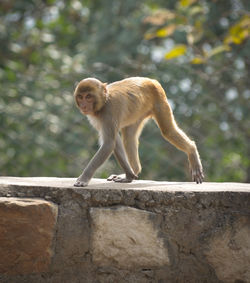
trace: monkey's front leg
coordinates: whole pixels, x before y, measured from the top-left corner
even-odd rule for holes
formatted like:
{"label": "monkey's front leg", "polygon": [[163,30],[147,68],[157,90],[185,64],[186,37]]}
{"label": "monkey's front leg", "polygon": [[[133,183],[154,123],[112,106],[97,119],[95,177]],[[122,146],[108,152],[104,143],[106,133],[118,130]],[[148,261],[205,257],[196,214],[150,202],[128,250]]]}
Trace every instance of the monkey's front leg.
{"label": "monkey's front leg", "polygon": [[106,180],[111,181],[123,183],[129,183],[138,178],[137,175],[134,174],[133,170],[130,165],[126,154],[124,148],[120,135],[117,135],[115,148],[114,150],[114,154],[117,160],[125,172],[125,174],[117,175],[112,175]]}
{"label": "monkey's front leg", "polygon": [[104,162],[111,154],[114,149],[115,143],[112,141],[108,141],[103,144],[91,160],[83,172],[78,178],[74,186],[79,187],[83,187],[87,186],[90,180],[94,174],[98,167],[100,167]]}

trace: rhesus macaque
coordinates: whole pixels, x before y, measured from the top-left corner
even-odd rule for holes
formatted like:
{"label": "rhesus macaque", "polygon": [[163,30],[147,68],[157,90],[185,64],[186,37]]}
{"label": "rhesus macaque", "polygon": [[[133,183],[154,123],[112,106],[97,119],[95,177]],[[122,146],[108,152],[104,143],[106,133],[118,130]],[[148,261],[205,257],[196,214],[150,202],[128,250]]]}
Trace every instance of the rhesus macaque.
{"label": "rhesus macaque", "polygon": [[100,167],[109,156],[113,153],[121,166],[125,172],[125,175],[111,175],[108,180],[118,182],[130,182],[137,177],[141,170],[141,166],[138,153],[138,140],[144,125],[148,118],[153,118],[159,127],[164,138],[174,145],[180,150],[187,154],[191,170],[192,178],[196,183],[202,183],[204,178],[202,166],[195,142],[190,140],[184,132],[177,125],[165,93],[162,87],[158,81],[152,79],[140,77],[133,77],[109,84],[104,83],[94,78],[87,78],[82,80],[77,86],[74,93],[74,97],[77,105],[82,114],[87,115],[90,122],[99,133],[101,145],[99,149],[89,163],[77,180],[74,186],[81,187],[87,186],[98,167]]}

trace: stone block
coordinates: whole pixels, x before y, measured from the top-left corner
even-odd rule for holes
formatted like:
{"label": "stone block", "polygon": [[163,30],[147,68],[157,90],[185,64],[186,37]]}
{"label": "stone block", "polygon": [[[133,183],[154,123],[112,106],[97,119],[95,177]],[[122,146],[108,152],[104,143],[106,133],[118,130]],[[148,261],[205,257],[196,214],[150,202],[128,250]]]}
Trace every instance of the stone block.
{"label": "stone block", "polygon": [[157,214],[129,207],[123,207],[122,206],[115,208],[91,208],[90,213],[92,221],[92,250],[94,263],[100,266],[110,266],[114,265],[126,269],[147,268],[169,264],[169,260],[168,251],[163,239],[164,238],[159,237],[159,227],[157,227]]}
{"label": "stone block", "polygon": [[26,274],[43,272],[48,270],[52,254],[52,244],[57,216],[57,206],[47,201],[39,199],[15,198],[0,197],[0,274]]}
{"label": "stone block", "polygon": [[209,263],[213,266],[219,279],[224,282],[232,283],[237,282],[250,282],[250,221],[245,217],[241,217],[231,226],[224,230],[219,232],[212,238],[210,242],[209,249],[206,253]]}

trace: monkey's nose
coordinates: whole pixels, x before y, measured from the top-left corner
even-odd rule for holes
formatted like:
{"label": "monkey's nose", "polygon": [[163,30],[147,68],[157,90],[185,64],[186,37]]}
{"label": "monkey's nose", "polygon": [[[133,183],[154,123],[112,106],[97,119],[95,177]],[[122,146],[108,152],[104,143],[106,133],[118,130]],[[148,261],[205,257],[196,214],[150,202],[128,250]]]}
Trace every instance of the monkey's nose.
{"label": "monkey's nose", "polygon": [[85,104],[81,103],[80,106],[81,109],[86,111],[87,107]]}

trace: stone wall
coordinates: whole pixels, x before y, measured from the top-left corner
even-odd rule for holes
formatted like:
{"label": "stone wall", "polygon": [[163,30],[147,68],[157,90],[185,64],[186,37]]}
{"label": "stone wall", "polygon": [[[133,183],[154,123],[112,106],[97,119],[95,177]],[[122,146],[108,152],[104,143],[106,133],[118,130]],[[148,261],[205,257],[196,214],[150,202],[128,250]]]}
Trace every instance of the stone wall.
{"label": "stone wall", "polygon": [[64,178],[26,178],[0,177],[0,283],[56,282],[60,283],[91,282],[214,282],[250,283],[250,185],[235,183],[206,183],[199,185],[188,183],[137,181],[130,184],[118,184],[95,178],[87,188],[73,188],[74,179]]}

